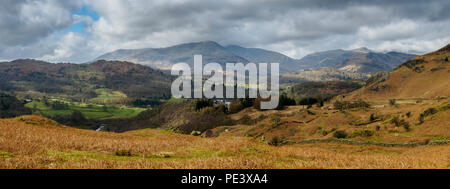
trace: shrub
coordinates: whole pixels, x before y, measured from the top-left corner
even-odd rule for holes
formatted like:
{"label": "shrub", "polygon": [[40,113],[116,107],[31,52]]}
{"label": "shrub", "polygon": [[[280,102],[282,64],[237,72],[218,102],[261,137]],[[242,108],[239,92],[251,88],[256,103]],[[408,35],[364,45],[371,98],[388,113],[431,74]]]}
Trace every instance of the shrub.
{"label": "shrub", "polygon": [[396,99],[389,99],[389,104],[392,106],[396,105]]}
{"label": "shrub", "polygon": [[118,156],[132,156],[132,152],[129,150],[119,150],[115,152],[115,155]]}
{"label": "shrub", "polygon": [[296,103],[294,99],[293,99],[286,96],[288,95],[284,94],[280,96],[279,101],[279,107],[281,108],[285,106],[297,105],[296,104]]}
{"label": "shrub", "polygon": [[391,123],[392,123],[397,127],[402,126],[408,131],[409,131],[409,127],[410,127],[409,123],[404,120],[405,119],[400,119],[399,116],[394,116],[391,121]]}
{"label": "shrub", "polygon": [[406,131],[410,131],[410,124],[407,122],[406,121],[403,125],[403,127]]}
{"label": "shrub", "polygon": [[424,123],[424,118],[426,118],[422,115],[424,114],[420,114],[419,119],[418,119],[420,124]]}
{"label": "shrub", "polygon": [[346,138],[347,137],[347,133],[346,132],[342,130],[340,130],[336,131],[334,134],[333,132],[333,137],[338,138]]}
{"label": "shrub", "polygon": [[423,123],[425,118],[429,116],[437,113],[439,111],[435,108],[430,108],[426,110],[421,114],[420,113],[419,120],[420,124]]}
{"label": "shrub", "polygon": [[369,121],[373,121],[377,120],[377,116],[376,118],[375,114],[372,113],[370,116]]}
{"label": "shrub", "polygon": [[230,114],[234,114],[239,112],[245,108],[244,104],[238,99],[234,99],[236,100],[233,100],[229,106],[228,110]]}
{"label": "shrub", "polygon": [[391,119],[391,123],[395,125],[397,127],[399,127],[401,125],[402,121],[403,120],[400,120],[399,116],[395,116]]}
{"label": "shrub", "polygon": [[278,146],[282,143],[282,139],[281,138],[277,136],[273,136],[268,142],[269,145]]}
{"label": "shrub", "polygon": [[203,99],[199,99],[201,100],[196,100],[195,103],[195,110],[197,111],[201,109],[206,107],[210,107],[213,106],[213,102],[211,100]]}
{"label": "shrub", "polygon": [[430,108],[426,110],[423,112],[423,115],[426,117],[437,113],[439,111],[435,108]]}
{"label": "shrub", "polygon": [[409,119],[411,116],[411,112],[407,112],[406,115]]}

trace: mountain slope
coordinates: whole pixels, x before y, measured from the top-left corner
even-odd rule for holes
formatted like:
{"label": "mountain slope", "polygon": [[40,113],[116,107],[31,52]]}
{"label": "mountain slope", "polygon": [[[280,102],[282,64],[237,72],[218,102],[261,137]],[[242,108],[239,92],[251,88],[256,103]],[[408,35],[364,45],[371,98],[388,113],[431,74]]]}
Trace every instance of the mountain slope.
{"label": "mountain slope", "polygon": [[293,85],[299,83],[310,81],[340,81],[360,79],[367,79],[370,75],[366,74],[349,72],[347,71],[342,71],[335,68],[327,67],[311,70],[307,70],[285,73],[280,76],[280,82],[282,86],[288,86]]}
{"label": "mountain slope", "polygon": [[170,70],[173,65],[180,62],[184,62],[193,65],[193,56],[198,54],[203,56],[203,63],[215,62],[220,64],[241,62],[239,63],[247,63],[249,61],[232,53],[217,43],[210,41],[206,41],[207,42],[189,43],[183,44],[165,48],[153,48],[130,50],[119,50],[100,56],[95,60],[116,60],[133,62],[163,70]]}
{"label": "mountain slope", "polygon": [[27,59],[8,62],[0,63],[0,91],[13,92],[20,95],[31,95],[36,97],[49,96],[59,96],[68,98],[72,100],[79,101],[86,99],[96,98],[96,89],[108,89],[120,91],[133,98],[144,97],[156,97],[170,94],[170,85],[172,77],[149,67],[127,62],[113,61],[98,61],[91,64],[76,64],[62,63],[56,64]]}
{"label": "mountain slope", "polygon": [[257,48],[247,48],[235,45],[231,45],[224,47],[217,43],[212,41],[204,41],[206,42],[187,43],[165,48],[151,48],[128,50],[119,50],[100,56],[95,60],[115,60],[133,62],[144,65],[163,70],[170,70],[174,63],[185,62],[193,66],[193,55],[203,55],[203,63],[217,62],[221,64],[230,63],[246,63],[250,62],[257,63],[271,63],[276,62],[280,63],[280,72],[285,73],[302,69],[313,69],[325,67],[332,67],[344,71],[348,71],[362,73],[373,73],[385,70],[390,71],[399,64],[415,56],[413,55],[395,52],[383,53],[378,53],[365,48],[350,50],[332,50],[310,54],[299,60],[294,59],[280,53]]}
{"label": "mountain slope", "polygon": [[296,60],[289,57],[280,53],[257,48],[246,48],[234,45],[231,45],[226,47],[227,50],[233,53],[246,59],[251,62],[256,63],[280,63],[280,72],[285,73],[293,70],[297,70],[301,68],[301,67],[300,63],[299,65]]}
{"label": "mountain slope", "polygon": [[446,97],[450,96],[450,63],[448,60],[450,56],[450,45],[447,46],[435,52],[424,55],[418,56],[402,64],[380,81],[371,82],[365,87],[359,91],[352,93],[350,97],[355,98],[371,99],[372,98],[427,98]]}
{"label": "mountain slope", "polygon": [[314,53],[306,56],[302,59],[298,60],[299,64],[303,65],[308,68],[312,68],[331,67],[336,68],[342,71],[354,72],[361,73],[374,73],[385,70],[391,71],[397,66],[403,62],[404,62],[416,56],[409,54],[395,52],[381,53],[372,51],[366,48],[358,48],[360,49],[348,50],[334,50]]}

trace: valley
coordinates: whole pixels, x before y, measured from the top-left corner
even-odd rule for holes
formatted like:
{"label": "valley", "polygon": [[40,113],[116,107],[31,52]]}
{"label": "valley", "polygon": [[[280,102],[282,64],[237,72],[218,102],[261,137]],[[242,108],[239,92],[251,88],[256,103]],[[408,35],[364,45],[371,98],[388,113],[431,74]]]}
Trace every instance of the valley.
{"label": "valley", "polygon": [[300,73],[295,74],[301,81],[292,81],[283,88],[278,108],[273,110],[260,110],[262,98],[227,99],[229,103],[205,99],[175,99],[166,93],[170,88],[169,84],[174,78],[165,73],[146,66],[125,62],[100,60],[90,64],[77,65],[71,64],[54,64],[30,60],[22,60],[0,63],[3,81],[2,91],[9,94],[2,95],[0,113],[4,119],[0,119],[0,168],[169,168],[265,169],[334,168],[450,168],[450,112],[449,62],[450,50],[448,45],[439,50],[407,60],[391,71],[383,71],[364,76],[326,68],[336,75]]}

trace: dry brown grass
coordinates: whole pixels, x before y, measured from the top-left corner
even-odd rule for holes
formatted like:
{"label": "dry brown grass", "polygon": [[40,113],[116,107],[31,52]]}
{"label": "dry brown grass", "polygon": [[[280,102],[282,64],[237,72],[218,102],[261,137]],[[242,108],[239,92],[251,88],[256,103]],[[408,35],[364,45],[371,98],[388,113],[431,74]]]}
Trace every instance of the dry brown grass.
{"label": "dry brown grass", "polygon": [[16,169],[29,168],[129,168],[217,168],[222,169],[233,168],[246,169],[285,168],[289,169],[294,168],[450,168],[450,146],[424,146],[412,148],[392,148],[372,146],[357,146],[337,144],[310,144],[273,147],[248,137],[223,136],[215,138],[204,138],[171,133],[166,131],[150,129],[117,134],[76,129],[62,126],[43,118],[35,116],[27,116],[19,118],[0,120],[0,168]]}
{"label": "dry brown grass", "polygon": [[[450,140],[450,109],[445,110],[441,107],[447,107],[450,103],[450,99],[438,100],[426,100],[420,103],[407,99],[398,99],[395,106],[391,106],[388,99],[380,100],[368,101],[373,107],[364,109],[359,108],[343,111],[325,108],[313,107],[307,111],[303,106],[291,106],[284,110],[259,111],[254,109],[247,109],[237,114],[232,115],[233,119],[238,120],[245,115],[255,118],[265,114],[267,118],[252,125],[242,125],[219,127],[212,130],[215,136],[248,136],[261,138],[263,136],[269,140],[275,136],[284,140],[297,142],[302,140],[332,138],[335,131],[342,130],[346,132],[350,135],[356,132],[360,132],[366,130],[373,132],[373,136],[367,137],[350,137],[351,140],[367,141],[387,143],[426,143],[430,141]],[[441,109],[437,113],[425,118],[423,123],[418,122],[421,113],[430,108]],[[391,121],[396,117],[409,125],[408,130],[402,125],[396,125]],[[273,116],[280,120],[278,124],[272,123]],[[370,120],[371,114],[376,120]],[[332,106],[332,104],[326,104],[326,106]]]}
{"label": "dry brown grass", "polygon": [[[448,71],[450,68],[450,64],[442,59],[446,57],[450,57],[450,52],[435,52],[415,57],[411,60],[422,60],[426,61],[416,66],[418,67],[422,67],[420,72],[414,71],[406,66],[402,66],[390,73],[389,79],[384,82],[363,88],[346,95],[345,99],[366,99],[371,100],[375,99],[400,98],[427,98],[446,97],[450,96],[450,72]],[[379,90],[370,90],[376,86],[382,88]]]}

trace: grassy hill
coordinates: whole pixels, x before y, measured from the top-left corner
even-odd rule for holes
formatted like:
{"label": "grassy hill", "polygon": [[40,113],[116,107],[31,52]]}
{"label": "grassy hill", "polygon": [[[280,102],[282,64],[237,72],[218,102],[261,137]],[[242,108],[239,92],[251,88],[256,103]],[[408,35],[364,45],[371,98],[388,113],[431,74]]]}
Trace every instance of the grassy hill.
{"label": "grassy hill", "polygon": [[447,46],[435,52],[424,55],[418,56],[402,64],[392,72],[388,74],[387,78],[377,82],[371,82],[365,87],[358,91],[356,91],[350,95],[347,95],[346,99],[384,99],[388,98],[397,99],[426,99],[442,97],[450,97],[450,64],[449,60],[450,56],[449,44]]}
{"label": "grassy hill", "polygon": [[[209,136],[248,136],[257,139],[264,139],[267,143],[275,145],[285,144],[335,141],[345,139],[337,142],[394,146],[399,145],[411,146],[439,143],[447,143],[450,138],[450,118],[449,110],[450,106],[449,91],[449,45],[441,50],[425,55],[417,57],[401,65],[391,73],[382,72],[367,81],[367,85],[361,89],[345,94],[340,95],[325,103],[323,107],[314,106],[308,109],[301,106],[291,106],[283,110],[260,111],[253,109],[248,109],[231,116],[235,121],[244,120],[254,120],[244,124],[220,127],[207,131]],[[309,87],[303,83],[302,90],[290,89],[300,94],[314,93],[323,94],[327,90],[333,92],[333,85],[328,84],[323,87],[318,84],[311,83]],[[312,90],[316,84],[319,91]]]}
{"label": "grassy hill", "polygon": [[187,169],[200,168],[234,169],[305,168],[442,168],[448,168],[448,155],[450,151],[449,146],[392,147],[385,147],[369,145],[356,147],[352,145],[327,143],[319,144],[302,144],[282,146],[271,146],[247,137],[232,137],[222,136],[215,138],[203,138],[173,133],[161,130],[149,129],[119,133],[97,132],[66,127],[50,120],[35,116],[26,116],[13,119],[0,119],[0,164],[0,168],[7,169],[29,169],[33,168],[52,169],[79,168],[85,169],[90,168],[183,168]]}

